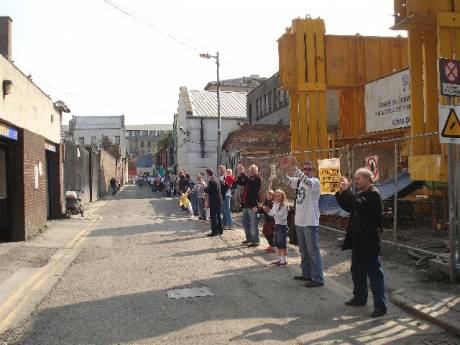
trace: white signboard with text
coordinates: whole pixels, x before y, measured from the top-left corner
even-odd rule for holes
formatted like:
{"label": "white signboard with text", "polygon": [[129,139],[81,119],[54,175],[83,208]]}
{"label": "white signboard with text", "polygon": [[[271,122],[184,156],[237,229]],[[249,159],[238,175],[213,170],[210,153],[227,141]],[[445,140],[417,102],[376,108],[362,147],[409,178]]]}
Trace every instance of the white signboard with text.
{"label": "white signboard with text", "polygon": [[365,85],[365,104],[366,126],[366,132],[368,133],[384,131],[407,127],[411,125],[410,75],[408,69],[369,83]]}

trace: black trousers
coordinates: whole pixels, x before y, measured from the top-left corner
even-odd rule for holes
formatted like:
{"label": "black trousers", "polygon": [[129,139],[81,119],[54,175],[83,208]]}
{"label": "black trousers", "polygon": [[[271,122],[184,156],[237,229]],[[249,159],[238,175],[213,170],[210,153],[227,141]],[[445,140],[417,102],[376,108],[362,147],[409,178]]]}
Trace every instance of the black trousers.
{"label": "black trousers", "polygon": [[215,206],[211,206],[210,208],[210,212],[211,228],[213,234],[222,234],[223,232],[221,209],[221,207],[220,206],[216,207]]}
{"label": "black trousers", "polygon": [[272,247],[274,246],[274,234],[269,234],[271,235],[265,235],[265,237],[267,240],[268,244]]}

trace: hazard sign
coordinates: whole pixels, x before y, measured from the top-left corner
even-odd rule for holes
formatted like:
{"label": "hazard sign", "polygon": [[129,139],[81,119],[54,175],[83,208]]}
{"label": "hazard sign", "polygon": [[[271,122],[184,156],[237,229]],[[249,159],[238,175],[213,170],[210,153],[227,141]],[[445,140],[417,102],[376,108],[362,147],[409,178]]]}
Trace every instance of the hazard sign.
{"label": "hazard sign", "polygon": [[456,60],[446,59],[439,59],[439,66],[440,86],[440,90],[442,95],[447,96],[460,97],[460,61]]}
{"label": "hazard sign", "polygon": [[440,143],[455,143],[460,144],[460,116],[459,118],[460,110],[460,106],[441,106],[439,113],[439,127]]}

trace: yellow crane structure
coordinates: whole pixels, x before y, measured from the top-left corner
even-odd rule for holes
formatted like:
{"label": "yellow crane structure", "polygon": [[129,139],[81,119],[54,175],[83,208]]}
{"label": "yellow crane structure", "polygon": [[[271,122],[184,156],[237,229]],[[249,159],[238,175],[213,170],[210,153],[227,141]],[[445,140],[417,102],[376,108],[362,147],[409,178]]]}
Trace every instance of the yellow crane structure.
{"label": "yellow crane structure", "polygon": [[[381,137],[381,134],[368,135],[365,126],[364,87],[366,83],[406,68],[408,64],[408,48],[407,39],[402,37],[373,37],[357,35],[347,36],[325,35],[325,23],[321,18],[313,19],[308,17],[304,19],[296,18],[278,41],[279,47],[279,66],[281,86],[290,93],[291,139],[291,150],[301,160],[308,159],[327,158],[328,154],[327,150],[334,144],[335,134],[328,133],[327,118],[326,90],[339,90],[340,128],[338,138],[352,140]],[[406,130],[398,130],[385,135],[399,135]]]}
{"label": "yellow crane structure", "polygon": [[[438,130],[439,122],[438,108],[440,104],[448,105],[450,101],[444,97],[439,98],[439,91],[438,58],[457,58],[460,51],[460,0],[394,0],[395,22],[394,29],[408,31],[409,43],[409,62],[411,81],[412,120],[411,135]],[[436,169],[437,180],[447,181],[447,146],[439,144],[438,136],[414,140],[412,147],[412,156],[409,162],[411,174],[415,174],[414,178],[423,179],[425,170]]]}

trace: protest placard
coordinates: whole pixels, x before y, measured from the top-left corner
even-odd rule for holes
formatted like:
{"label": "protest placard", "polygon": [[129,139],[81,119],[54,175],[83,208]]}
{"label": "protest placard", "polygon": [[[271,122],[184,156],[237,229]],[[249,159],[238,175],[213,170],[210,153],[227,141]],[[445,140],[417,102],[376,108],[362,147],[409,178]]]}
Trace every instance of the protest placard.
{"label": "protest placard", "polygon": [[318,160],[318,166],[319,176],[321,187],[321,194],[335,194],[339,189],[339,184],[341,175],[340,170],[340,158],[332,158],[330,159]]}

